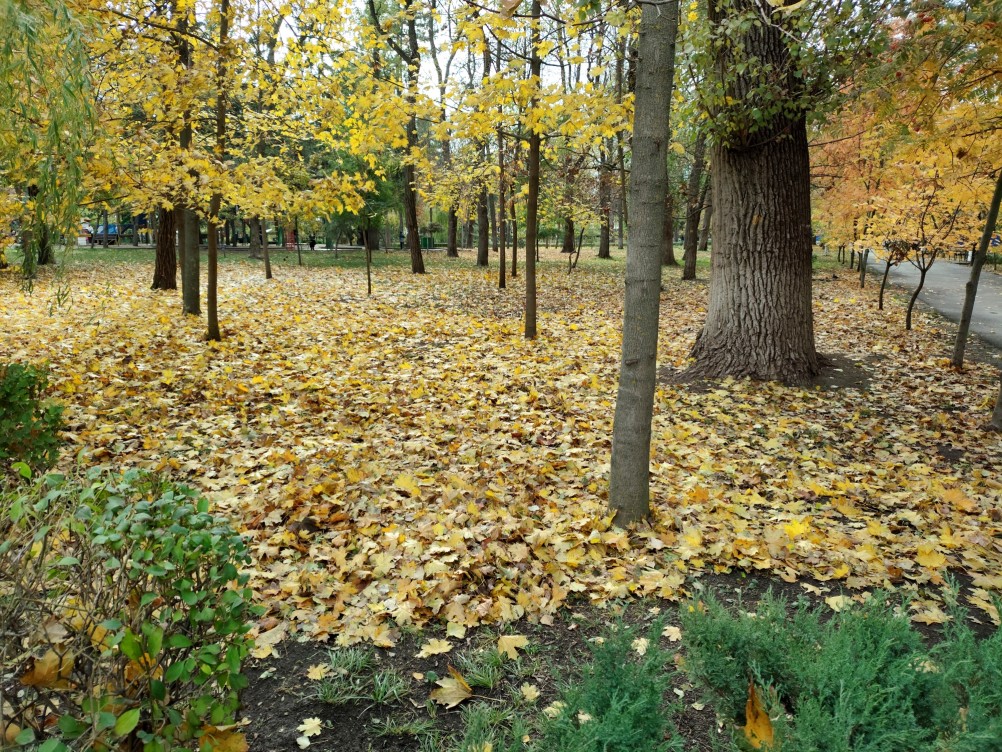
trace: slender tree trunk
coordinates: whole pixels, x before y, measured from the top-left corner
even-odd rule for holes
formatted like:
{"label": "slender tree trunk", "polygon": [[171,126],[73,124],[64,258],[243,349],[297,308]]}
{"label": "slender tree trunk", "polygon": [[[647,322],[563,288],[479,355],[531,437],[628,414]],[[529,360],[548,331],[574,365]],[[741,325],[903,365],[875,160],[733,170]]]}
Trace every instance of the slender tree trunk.
{"label": "slender tree trunk", "polygon": [[488,202],[489,218],[491,234],[491,246],[496,254],[499,252],[499,239],[498,224],[496,204],[496,196],[492,193],[488,193]]}
{"label": "slender tree trunk", "polygon": [[[218,223],[222,196],[218,190],[211,194],[208,223],[207,296],[207,332],[206,337],[208,341],[221,341],[221,335],[218,318],[217,294],[218,287]],[[222,162],[225,158],[225,149],[227,94],[226,75],[227,65],[226,54],[229,26],[229,0],[220,0],[216,79],[216,158]]]}
{"label": "slender tree trunk", "polygon": [[923,288],[927,273],[929,267],[923,267],[919,269],[920,273],[920,279],[918,285],[911,296],[907,307],[906,318],[906,330],[910,331],[912,327],[912,315],[914,306],[920,293]]}
{"label": "slender tree trunk", "polygon": [[687,199],[683,246],[683,267],[682,280],[695,280],[697,247],[699,234],[699,221],[705,200],[707,187],[703,179],[704,174],[706,134],[702,130],[698,135],[694,147],[694,159],[687,186]]}
{"label": "slender tree trunk", "polygon": [[477,267],[489,267],[489,224],[488,195],[485,188],[481,193],[479,199],[477,209],[478,240]]}
{"label": "slender tree trunk", "polygon": [[[540,172],[540,156],[541,138],[536,128],[530,129],[527,161],[528,177],[528,189],[526,213],[525,315],[524,332],[526,338],[533,339],[537,336],[536,305],[536,260],[538,252],[538,211]],[[534,82],[533,86],[538,87],[542,65],[539,49],[540,43],[541,0],[532,0],[531,6],[530,59],[530,79]],[[538,88],[535,88],[531,97],[528,110],[533,111],[539,106]]]}
{"label": "slender tree trunk", "polygon": [[[981,271],[986,261],[991,239],[994,232],[1002,202],[1002,171],[1000,171],[996,181],[994,193],[990,205],[981,239],[977,249],[973,255],[970,278],[965,285],[965,297],[951,364],[956,368],[962,368],[967,340],[978,288]],[[996,416],[1000,415],[1000,408],[996,405]]]}
{"label": "slender tree trunk", "polygon": [[473,228],[474,224],[473,220],[467,220],[464,224],[464,232],[463,247],[468,248],[472,247],[473,241]]}
{"label": "slender tree trunk", "polygon": [[110,242],[109,237],[109,216],[107,210],[104,210],[102,214],[103,216],[103,234],[102,245],[106,250],[109,246]]}
{"label": "slender tree trunk", "polygon": [[448,213],[447,248],[447,257],[452,258],[459,258],[457,239],[458,239],[458,217],[454,207],[450,207]]}
{"label": "slender tree trunk", "polygon": [[38,259],[37,263],[40,265],[51,265],[55,264],[55,253],[50,238],[49,228],[46,223],[43,221],[38,223],[38,228],[37,232],[38,238]]}
{"label": "slender tree trunk", "polygon": [[678,263],[674,254],[674,236],[675,234],[673,204],[674,204],[673,197],[669,188],[664,198],[665,207],[664,214],[664,222],[662,246],[662,266],[668,266],[677,267]]}
{"label": "slender tree trunk", "polygon": [[700,231],[698,248],[697,249],[698,253],[706,253],[709,247],[710,234],[711,230],[711,223],[713,212],[713,207],[712,203],[707,203],[703,212],[703,219]]}
{"label": "slender tree trunk", "polygon": [[627,259],[621,368],[614,419],[609,498],[616,525],[626,525],[649,515],[650,489],[649,485],[651,428],[656,377],[658,328],[661,279],[661,260],[665,220],[665,197],[668,187],[667,166],[667,148],[670,141],[669,112],[671,101],[678,14],[678,2],[663,5],[643,4],[641,12],[633,137],[633,166],[630,185],[630,202],[634,210],[629,232],[630,245]]}
{"label": "slender tree trunk", "polygon": [[185,257],[182,272],[183,290],[182,294],[183,302],[183,310],[185,314],[197,315],[201,314],[200,303],[200,262],[199,239],[199,219],[195,212],[186,208],[184,212]]}
{"label": "slender tree trunk", "polygon": [[267,281],[273,278],[272,268],[270,260],[269,243],[267,233],[267,220],[263,218],[259,218],[259,225],[261,233],[261,246],[265,269],[265,277]]}
{"label": "slender tree trunk", "polygon": [[154,276],[151,289],[176,290],[176,269],[177,265],[176,250],[176,240],[175,211],[161,207],[158,212],[158,229],[156,243]]}
{"label": "slender tree trunk", "polygon": [[253,259],[257,259],[261,258],[261,240],[262,236],[261,227],[261,221],[259,217],[251,217],[247,222],[249,229],[249,258]]}
{"label": "slender tree trunk", "polygon": [[512,197],[509,203],[510,207],[510,215],[512,231],[512,251],[511,274],[512,278],[516,278],[518,273],[517,261],[518,257],[518,231],[517,216],[514,197]]}
{"label": "slender tree trunk", "polygon": [[498,285],[499,289],[505,289],[507,285],[506,250],[507,237],[505,212],[506,208],[505,161],[504,157],[505,149],[505,141],[503,129],[499,128],[497,132],[498,148],[498,195],[497,216],[498,236],[499,268]]}
{"label": "slender tree trunk", "polygon": [[886,263],[879,294],[878,303],[878,310],[883,310],[884,306],[884,295],[890,269],[892,264],[889,258]]}
{"label": "slender tree trunk", "polygon": [[865,249],[861,252],[859,273],[860,285],[861,290],[865,288],[865,279],[866,275],[868,258],[871,249]]}
{"label": "slender tree trunk", "polygon": [[611,182],[612,176],[609,170],[603,167],[600,173],[599,182],[600,233],[599,237],[598,258],[605,259],[611,258],[610,238],[612,217],[611,208]]}

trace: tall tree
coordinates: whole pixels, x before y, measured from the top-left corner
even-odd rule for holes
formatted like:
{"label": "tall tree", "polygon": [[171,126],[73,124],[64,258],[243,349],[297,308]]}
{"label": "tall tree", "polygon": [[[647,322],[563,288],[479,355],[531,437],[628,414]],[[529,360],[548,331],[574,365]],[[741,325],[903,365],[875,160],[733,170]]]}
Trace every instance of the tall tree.
{"label": "tall tree", "polygon": [[675,40],[678,22],[678,1],[643,5],[638,46],[635,109],[632,143],[633,161],[630,182],[630,221],[620,379],[614,419],[609,499],[617,524],[624,525],[646,517],[649,512],[649,472],[651,429],[656,376],[658,327],[661,280],[661,255],[665,217],[665,197],[668,185],[667,156],[670,141],[669,114],[674,73]]}
{"label": "tall tree", "polygon": [[695,377],[747,377],[801,383],[818,373],[821,367],[814,340],[811,279],[812,245],[810,166],[806,125],[808,116],[833,100],[839,83],[850,74],[853,51],[862,59],[882,32],[874,13],[881,0],[808,4],[778,0],[719,0],[709,3],[708,22],[697,45],[696,60],[705,77],[699,94],[714,131],[711,151],[714,248],[707,319],[692,352],[694,362],[688,373]]}

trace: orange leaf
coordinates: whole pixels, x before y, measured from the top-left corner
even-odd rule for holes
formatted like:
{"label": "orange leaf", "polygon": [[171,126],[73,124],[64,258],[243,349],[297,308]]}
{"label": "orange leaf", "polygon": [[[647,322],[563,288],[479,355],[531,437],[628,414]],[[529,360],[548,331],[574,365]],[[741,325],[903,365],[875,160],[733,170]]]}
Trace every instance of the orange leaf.
{"label": "orange leaf", "polygon": [[770,717],[764,707],[754,684],[750,680],[749,685],[749,695],[746,707],[746,723],[744,727],[745,736],[751,746],[756,749],[771,749],[774,739],[774,734]]}

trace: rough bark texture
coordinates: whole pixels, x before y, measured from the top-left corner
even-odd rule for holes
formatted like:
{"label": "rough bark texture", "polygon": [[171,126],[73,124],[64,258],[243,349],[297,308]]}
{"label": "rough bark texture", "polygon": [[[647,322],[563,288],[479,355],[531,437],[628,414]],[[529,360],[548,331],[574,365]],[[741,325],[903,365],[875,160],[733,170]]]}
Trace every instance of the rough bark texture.
{"label": "rough bark texture", "polygon": [[674,202],[671,194],[670,189],[666,189],[666,193],[664,197],[664,217],[662,247],[662,265],[676,267],[679,265],[674,253]]}
{"label": "rough bark texture", "polygon": [[713,208],[712,203],[707,203],[704,207],[702,225],[700,231],[699,240],[697,250],[698,253],[706,253],[709,246]]}
{"label": "rough bark texture", "polygon": [[173,210],[161,207],[159,211],[154,274],[151,289],[176,290],[176,268],[177,264],[176,251],[176,234],[175,215]]}
{"label": "rough bark texture", "polygon": [[[715,142],[711,154],[714,245],[707,320],[692,352],[695,362],[688,375],[698,378],[747,377],[796,383],[806,382],[821,370],[815,346],[812,307],[812,235],[810,201],[810,167],[805,112],[778,110],[765,124],[751,132],[736,130]],[[788,38],[777,25],[753,23],[740,39],[743,50],[786,77],[793,101],[800,83],[789,63]],[[734,111],[759,84],[752,74],[735,71],[731,48],[725,45],[716,50],[714,77],[723,82],[729,102],[716,117],[726,123],[732,117],[741,124],[743,111]],[[725,25],[731,20],[728,8],[759,9],[766,5],[755,0],[735,0],[729,5],[710,4],[710,23]]]}
{"label": "rough bark texture", "polygon": [[860,288],[865,289],[865,280],[868,264],[868,260],[870,249],[865,249],[862,254],[861,257],[859,273],[860,283]]}
{"label": "rough bark texture", "polygon": [[611,258],[611,184],[612,176],[609,170],[603,167],[600,173],[599,182],[600,232],[597,258],[607,259]]}
{"label": "rough bark texture", "polygon": [[643,5],[641,13],[633,138],[633,166],[630,183],[631,222],[629,227],[621,366],[614,420],[609,499],[616,523],[624,525],[646,517],[649,512],[649,459],[655,385],[661,278],[661,257],[665,218],[665,197],[667,189],[667,149],[670,139],[669,120],[678,14],[678,4],[673,2],[666,5]]}
{"label": "rough bark texture", "polygon": [[450,207],[448,214],[447,247],[447,257],[452,258],[459,258],[458,247],[458,217],[455,208]]}
{"label": "rough bark texture", "polygon": [[[981,271],[986,260],[991,238],[994,232],[1002,200],[1002,171],[1000,171],[997,180],[994,192],[979,245],[972,259],[971,275],[965,286],[965,297],[952,359],[952,364],[956,369],[963,366],[964,354],[978,288]],[[999,409],[996,405],[996,415],[999,415]]]}
{"label": "rough bark texture", "polygon": [[267,233],[267,221],[263,219],[259,219],[259,224],[261,235],[261,246],[265,269],[265,278],[269,280],[273,278],[272,269],[270,259],[269,243]]}

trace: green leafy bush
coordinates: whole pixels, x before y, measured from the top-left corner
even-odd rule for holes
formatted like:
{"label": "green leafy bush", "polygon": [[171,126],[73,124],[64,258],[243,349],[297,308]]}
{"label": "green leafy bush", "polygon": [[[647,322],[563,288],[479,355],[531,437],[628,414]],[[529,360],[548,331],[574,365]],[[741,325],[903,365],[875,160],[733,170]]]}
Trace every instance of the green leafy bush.
{"label": "green leafy bush", "polygon": [[915,750],[1002,750],[1002,642],[997,634],[987,641],[977,642],[959,613],[940,645],[928,649],[905,615],[897,614],[884,596],[877,595],[862,606],[830,615],[801,603],[794,606],[769,597],[757,606],[755,613],[732,613],[710,597],[682,611],[687,673],[711,693],[719,713],[744,725],[749,679],[771,699],[776,748],[813,752],[911,752]]}
{"label": "green leafy bush", "polygon": [[35,471],[49,469],[57,460],[59,444],[57,434],[61,427],[62,407],[42,400],[48,384],[47,373],[42,369],[17,363],[0,365],[0,469],[7,470],[6,466],[13,462],[24,462]]}
{"label": "green leafy bush", "polygon": [[593,660],[586,668],[583,675],[563,692],[557,714],[542,726],[542,738],[536,748],[550,752],[664,752],[681,749],[681,740],[672,724],[664,696],[671,679],[671,654],[659,647],[663,624],[656,622],[645,638],[639,638],[636,629],[621,627],[593,647]]}
{"label": "green leafy bush", "polygon": [[92,473],[82,485],[51,475],[32,490],[0,496],[0,663],[25,689],[16,696],[0,696],[4,717],[0,730],[23,745],[39,744],[42,751],[141,748],[149,752],[196,749],[207,740],[228,733],[217,728],[233,722],[237,708],[237,692],[247,683],[240,666],[249,651],[248,624],[255,612],[241,567],[250,561],[243,540],[225,521],[208,513],[208,502],[190,489],[135,471],[111,478]]}

